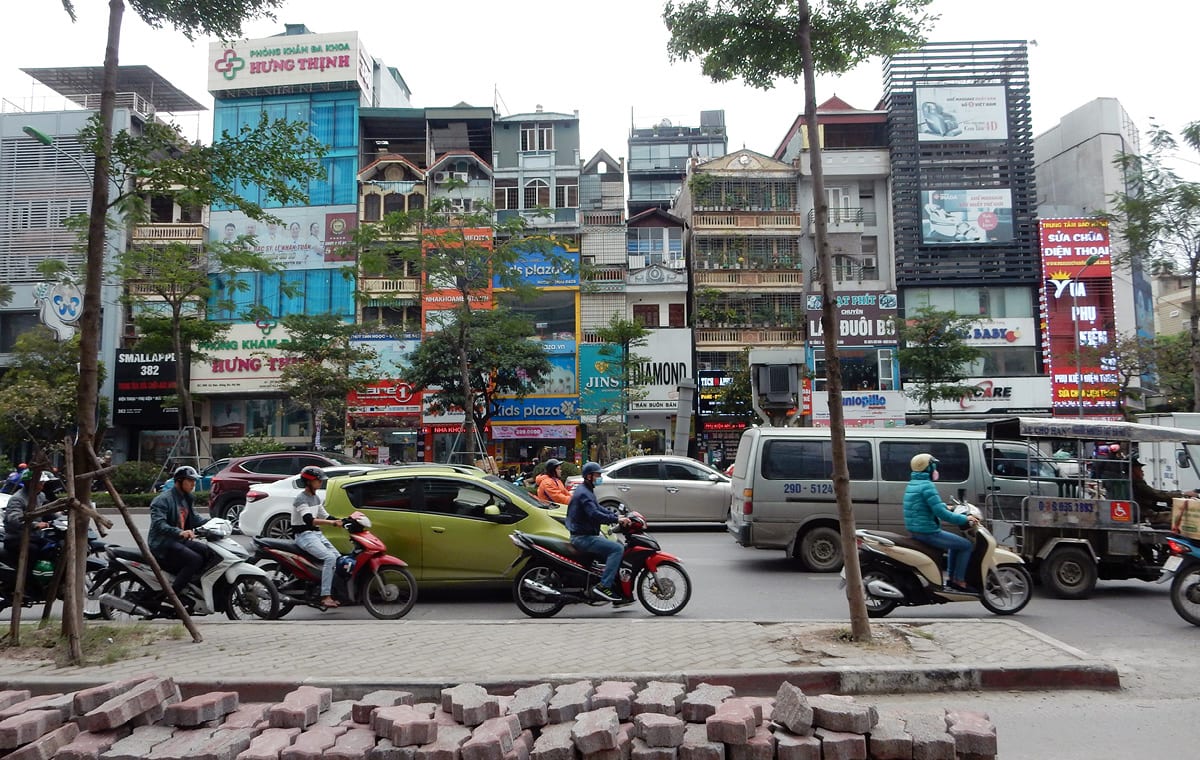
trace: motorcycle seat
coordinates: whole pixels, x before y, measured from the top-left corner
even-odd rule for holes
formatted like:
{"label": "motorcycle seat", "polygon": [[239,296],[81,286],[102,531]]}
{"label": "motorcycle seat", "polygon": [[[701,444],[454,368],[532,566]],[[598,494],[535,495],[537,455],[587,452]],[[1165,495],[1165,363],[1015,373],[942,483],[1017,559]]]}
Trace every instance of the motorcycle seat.
{"label": "motorcycle seat", "polygon": [[255,544],[270,549],[294,554],[298,554],[317,564],[320,564],[324,561],[315,557],[304,549],[292,539],[258,538],[254,538]]}
{"label": "motorcycle seat", "polygon": [[526,534],[526,538],[535,544],[543,547],[551,551],[584,564],[595,556],[591,554],[584,552],[567,540],[557,538]]}
{"label": "motorcycle seat", "polygon": [[874,535],[889,539],[899,546],[920,552],[931,558],[940,567],[944,565],[946,556],[944,551],[931,546],[908,535],[884,531],[869,531]]}
{"label": "motorcycle seat", "polygon": [[143,558],[142,552],[136,547],[111,546],[107,549],[115,558],[141,562]]}

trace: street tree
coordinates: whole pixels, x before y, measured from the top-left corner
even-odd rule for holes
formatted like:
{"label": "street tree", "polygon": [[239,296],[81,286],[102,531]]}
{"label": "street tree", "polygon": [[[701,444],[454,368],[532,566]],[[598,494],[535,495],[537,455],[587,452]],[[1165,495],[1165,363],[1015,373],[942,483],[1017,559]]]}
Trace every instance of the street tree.
{"label": "street tree", "polygon": [[281,392],[295,405],[309,413],[312,447],[318,450],[322,445],[322,432],[326,424],[341,422],[344,429],[347,394],[379,379],[392,376],[393,372],[375,365],[379,355],[372,349],[353,339],[358,331],[358,326],[333,315],[288,315],[280,319],[289,336],[277,346],[286,359],[278,383]]}
{"label": "street tree", "polygon": [[730,373],[731,381],[722,388],[717,404],[717,412],[721,415],[734,418],[747,426],[759,423],[760,419],[754,410],[751,396],[752,392],[749,361],[749,349],[743,351],[735,357]]}
{"label": "street tree", "polygon": [[[556,251],[553,238],[530,233],[521,214],[498,218],[491,203],[473,203],[469,211],[454,202],[453,195],[466,184],[454,178],[443,186],[449,195],[430,199],[425,208],[388,214],[380,222],[362,225],[354,231],[350,248],[365,274],[391,271],[420,272],[426,304],[423,345],[436,337],[439,350],[452,349],[438,375],[456,374],[453,381],[428,383],[443,388],[432,397],[445,399],[445,405],[467,404],[463,430],[467,458],[475,458],[478,419],[491,415],[491,400],[478,411],[474,405],[482,399],[491,399],[491,366],[472,364],[495,348],[526,354],[532,349],[514,342],[483,348],[477,328],[514,337],[511,328],[519,323],[500,317],[480,322],[477,313],[492,309],[501,290],[510,301],[528,301],[539,292],[526,278],[520,263],[535,256],[548,267],[570,275],[576,264]],[[406,377],[416,387],[425,387],[413,377]],[[536,334],[530,324],[529,329],[526,338]]]}
{"label": "street tree", "polygon": [[1193,368],[1190,358],[1191,338],[1186,332],[1177,334],[1156,336],[1153,343],[1154,355],[1154,364],[1159,392],[1166,402],[1163,411],[1188,411],[1195,408],[1196,399],[1194,395]]}
{"label": "street tree", "polygon": [[934,401],[954,401],[973,392],[975,387],[961,382],[969,376],[971,363],[981,357],[981,352],[966,342],[965,337],[979,322],[979,318],[965,317],[951,311],[941,311],[926,305],[903,317],[896,317],[897,336],[899,341],[898,358],[906,377],[905,394],[925,408],[929,420],[933,417],[932,405]]}
{"label": "street tree", "polygon": [[[1156,373],[1158,356],[1154,339],[1133,333],[1117,334],[1113,343],[1104,346],[1080,348],[1080,364],[1084,367],[1100,367],[1103,373],[1116,378],[1116,402],[1124,419],[1134,421],[1138,409],[1144,409],[1145,389],[1132,383],[1136,380]],[[1136,409],[1129,405],[1129,401],[1139,402]]]}
{"label": "street tree", "polygon": [[873,56],[886,55],[919,46],[935,18],[924,12],[931,0],[797,0],[793,3],[781,3],[777,0],[668,0],[663,16],[671,37],[667,49],[672,60],[700,59],[704,75],[718,82],[740,78],[748,84],[764,90],[773,88],[777,80],[803,81],[805,122],[810,150],[810,170],[814,202],[815,234],[823,299],[822,323],[825,337],[827,389],[829,401],[833,467],[832,478],[838,506],[839,523],[847,580],[847,591],[852,637],[863,642],[871,637],[856,549],[853,514],[846,461],[841,369],[836,340],[838,334],[834,304],[832,255],[828,239],[828,204],[824,184],[817,113],[816,74],[843,74]]}
{"label": "street tree", "polygon": [[614,311],[606,325],[597,329],[596,333],[601,345],[598,353],[616,367],[620,386],[618,392],[619,412],[623,430],[623,449],[619,456],[630,456],[632,452],[630,433],[629,414],[632,404],[645,398],[647,394],[646,388],[637,382],[637,369],[650,358],[637,352],[648,344],[649,331],[642,323],[626,319]]}
{"label": "street tree", "polygon": [[[93,147],[95,153],[84,278],[84,299],[79,322],[80,340],[76,413],[78,442],[72,453],[74,477],[71,492],[86,502],[94,472],[101,460],[96,456],[100,337],[101,296],[112,162],[113,132],[121,28],[125,7],[125,0],[110,0],[98,120],[98,138]],[[266,14],[283,4],[283,0],[129,0],[135,11],[152,29],[170,25],[190,40],[197,36],[231,39],[241,38],[243,22]],[[84,512],[74,505],[69,511],[72,527],[66,559],[62,631],[69,663],[82,663],[82,608],[88,520],[82,519]],[[74,0],[63,0],[63,6],[71,21],[75,20]],[[12,631],[19,631],[19,610],[12,614]],[[194,639],[201,639],[198,631],[187,621]]]}
{"label": "street tree", "polygon": [[[499,407],[501,396],[523,398],[549,375],[551,366],[543,344],[531,337],[536,333],[530,321],[499,305],[497,308],[457,311],[441,329],[428,333],[408,358],[402,374],[414,387],[424,389],[431,409],[439,414],[464,409],[463,445],[467,464],[473,463],[476,451],[473,440],[467,438],[485,427]],[[460,367],[465,365],[467,369],[465,376]]]}
{"label": "street tree", "polygon": [[1192,411],[1200,411],[1200,303],[1197,286],[1200,279],[1200,182],[1185,180],[1171,166],[1171,160],[1182,146],[1200,154],[1200,120],[1186,126],[1182,131],[1182,144],[1167,130],[1154,124],[1150,132],[1149,150],[1143,154],[1122,153],[1114,161],[1125,174],[1125,186],[1130,190],[1112,195],[1113,212],[1109,217],[1118,232],[1127,242],[1127,250],[1114,258],[1117,262],[1135,260],[1146,270],[1164,269],[1186,274],[1188,279],[1189,351],[1192,379]]}

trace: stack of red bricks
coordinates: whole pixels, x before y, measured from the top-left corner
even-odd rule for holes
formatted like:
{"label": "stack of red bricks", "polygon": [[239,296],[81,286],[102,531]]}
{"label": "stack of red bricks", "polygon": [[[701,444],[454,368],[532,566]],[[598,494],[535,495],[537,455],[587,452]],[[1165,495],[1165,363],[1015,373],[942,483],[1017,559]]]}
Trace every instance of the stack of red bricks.
{"label": "stack of red bricks", "polygon": [[280,702],[240,704],[237,692],[208,692],[183,701],[172,679],[142,677],[66,694],[32,696],[26,691],[0,691],[0,756],[7,760],[309,760],[818,760],[985,760],[996,756],[996,730],[986,715],[960,711],[919,714],[884,714],[851,698],[829,695],[809,697],[785,683],[774,698],[738,697],[730,687],[702,684],[688,693],[681,684],[654,680],[644,685],[620,681],[539,684],[499,697],[472,683],[444,689],[439,702],[418,702],[410,691],[375,691],[353,700],[333,701],[331,689],[300,685]]}

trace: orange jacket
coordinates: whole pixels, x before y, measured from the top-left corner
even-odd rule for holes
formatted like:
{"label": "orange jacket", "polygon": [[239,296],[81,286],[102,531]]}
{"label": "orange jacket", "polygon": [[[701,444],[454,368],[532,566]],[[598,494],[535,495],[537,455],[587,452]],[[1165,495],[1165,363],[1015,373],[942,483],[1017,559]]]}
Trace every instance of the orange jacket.
{"label": "orange jacket", "polygon": [[565,505],[570,502],[570,491],[562,480],[543,473],[536,477],[537,489],[537,499]]}

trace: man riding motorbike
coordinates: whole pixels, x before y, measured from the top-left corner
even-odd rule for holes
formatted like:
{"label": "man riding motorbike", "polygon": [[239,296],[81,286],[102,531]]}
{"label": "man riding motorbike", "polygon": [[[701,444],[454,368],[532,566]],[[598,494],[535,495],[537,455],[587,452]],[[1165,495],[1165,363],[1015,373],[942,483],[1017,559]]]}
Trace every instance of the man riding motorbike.
{"label": "man riding motorbike", "polygon": [[600,536],[601,525],[608,524],[628,525],[630,521],[628,517],[619,516],[600,505],[594,494],[594,488],[601,478],[601,466],[595,462],[587,462],[582,469],[583,482],[576,488],[569,501],[566,523],[572,544],[584,552],[604,557],[605,567],[599,584],[592,588],[592,593],[599,597],[612,602],[623,602],[623,598],[614,588],[623,552],[622,544]]}
{"label": "man riding motorbike", "polygon": [[182,466],[175,470],[173,477],[174,485],[171,489],[162,492],[151,502],[150,513],[149,548],[163,569],[176,574],[172,586],[177,597],[186,604],[190,601],[184,593],[191,581],[200,574],[209,556],[209,550],[202,541],[195,540],[195,529],[205,522],[195,511],[194,491],[200,476],[196,469],[190,466]]}
{"label": "man riding motorbike", "polygon": [[[18,556],[29,503],[34,482],[32,469],[26,468],[20,472],[19,480],[20,488],[10,498],[3,513],[3,523],[5,532],[4,541],[5,550],[14,558]],[[30,558],[35,561],[41,557],[44,552],[46,540],[37,532],[49,526],[46,521],[40,519],[32,525],[29,541]],[[46,503],[47,497],[44,488],[38,492],[36,506],[41,507]]]}

